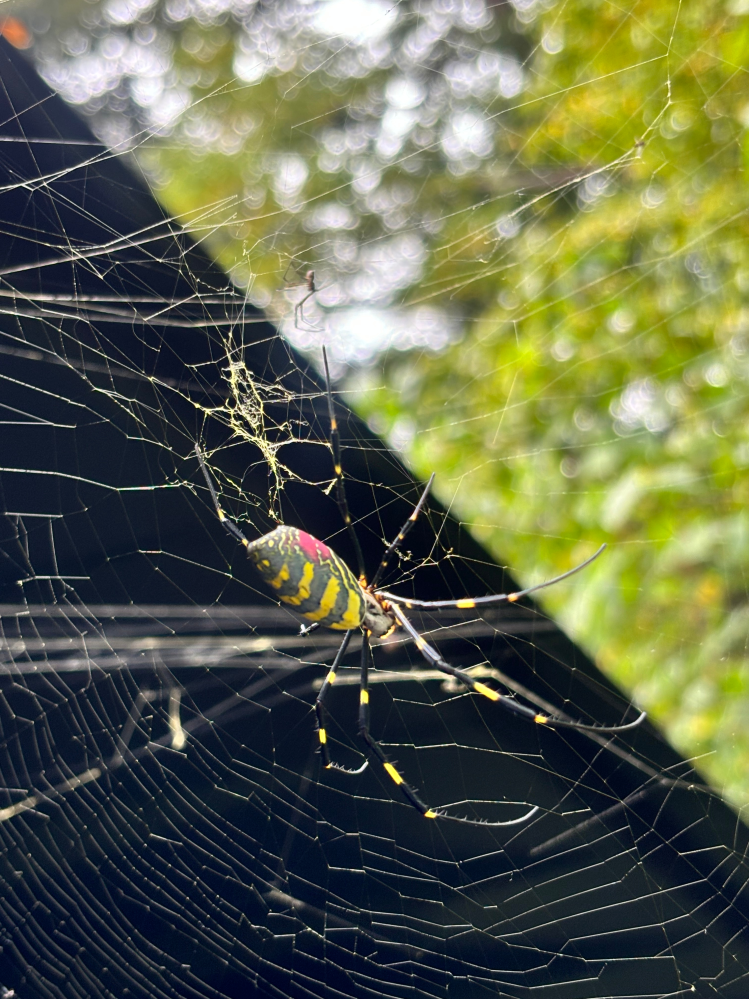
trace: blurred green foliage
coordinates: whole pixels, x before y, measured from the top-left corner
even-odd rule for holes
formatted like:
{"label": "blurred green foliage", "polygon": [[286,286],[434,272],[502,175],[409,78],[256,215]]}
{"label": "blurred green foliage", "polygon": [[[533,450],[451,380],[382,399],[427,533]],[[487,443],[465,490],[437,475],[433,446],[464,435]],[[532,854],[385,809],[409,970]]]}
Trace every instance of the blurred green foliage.
{"label": "blurred green foliage", "polygon": [[[170,75],[161,93],[188,93],[190,102],[155,136],[150,104],[120,80],[120,109],[98,97],[84,103],[106,133],[117,113],[134,122],[129,142],[172,212],[199,234],[255,301],[288,320],[291,307],[283,277],[291,260],[314,266],[337,289],[329,308],[372,301],[417,310],[426,303],[461,324],[448,349],[398,351],[350,376],[351,399],[376,429],[399,441],[418,474],[437,470],[437,491],[524,584],[564,571],[606,540],[611,548],[593,567],[543,597],[545,604],[721,790],[739,805],[749,797],[749,596],[749,419],[749,194],[744,171],[749,149],[749,4],[667,0],[526,2],[489,8],[480,3],[402,3],[387,30],[358,41],[320,33],[309,4],[238,4],[245,12],[201,14],[198,0],[171,0],[119,21],[105,13],[113,4],[86,5],[91,55],[113,34],[163,47]],[[357,289],[372,271],[374,255],[400,236],[421,261],[408,279]],[[82,58],[61,47],[62,27],[50,21],[38,41],[40,63],[51,79]]]}

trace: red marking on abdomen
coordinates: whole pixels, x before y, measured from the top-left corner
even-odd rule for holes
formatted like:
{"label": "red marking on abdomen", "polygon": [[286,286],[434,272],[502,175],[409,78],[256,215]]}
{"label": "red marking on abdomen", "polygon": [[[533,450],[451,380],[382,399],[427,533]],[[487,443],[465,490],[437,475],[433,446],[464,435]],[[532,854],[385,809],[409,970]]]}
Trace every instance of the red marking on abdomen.
{"label": "red marking on abdomen", "polygon": [[330,557],[331,553],[330,549],[323,543],[309,534],[300,530],[298,533],[298,538],[299,544],[306,556],[312,561],[319,562]]}

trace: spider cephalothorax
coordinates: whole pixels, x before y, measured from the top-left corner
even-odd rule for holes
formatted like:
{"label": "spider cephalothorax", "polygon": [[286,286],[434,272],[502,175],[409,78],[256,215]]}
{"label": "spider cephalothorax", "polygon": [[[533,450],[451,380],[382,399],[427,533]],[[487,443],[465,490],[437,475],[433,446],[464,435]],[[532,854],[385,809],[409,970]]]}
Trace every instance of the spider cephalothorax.
{"label": "spider cephalothorax", "polygon": [[[379,580],[424,507],[434,476],[431,477],[411,515],[387,549],[370,583],[366,581],[362,552],[348,511],[340,455],[340,439],[334,411],[327,358],[323,347],[338,505],[358,559],[359,579],[329,546],[298,528],[282,525],[252,542],[224,512],[199,447],[195,449],[219,519],[229,533],[244,545],[249,557],[261,577],[282,602],[290,606],[312,624],[307,628],[324,627],[345,632],[343,640],[315,702],[320,749],[325,766],[344,770],[332,761],[325,727],[324,700],[334,682],[353,633],[362,632],[360,686],[359,733],[368,748],[414,808],[427,818],[447,818],[478,825],[474,820],[459,818],[429,808],[406,782],[370,732],[368,674],[371,658],[370,637],[382,638],[401,627],[413,641],[424,659],[433,667],[461,682],[467,689],[485,697],[509,711],[544,726],[614,734],[636,727],[645,717],[644,711],[631,723],[609,726],[596,726],[543,714],[483,683],[445,661],[435,647],[421,636],[402,609],[416,608],[437,611],[450,608],[467,609],[515,601],[528,594],[558,582],[581,570],[601,554],[605,546],[584,562],[565,573],[543,583],[516,592],[453,600],[427,601],[405,597],[378,589]],[[519,819],[488,824],[497,826],[518,824],[530,818],[538,809],[533,807]]]}

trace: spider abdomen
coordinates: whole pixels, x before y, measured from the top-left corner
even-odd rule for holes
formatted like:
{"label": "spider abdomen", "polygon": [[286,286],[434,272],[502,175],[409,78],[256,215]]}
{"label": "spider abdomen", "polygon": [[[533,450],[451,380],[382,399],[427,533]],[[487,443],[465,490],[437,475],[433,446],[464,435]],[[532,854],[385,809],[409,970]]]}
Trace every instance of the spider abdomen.
{"label": "spider abdomen", "polygon": [[274,590],[281,601],[291,606],[306,619],[335,630],[352,630],[361,626],[365,612],[365,598],[361,587],[352,572],[339,556],[326,545],[307,533],[293,527],[283,525],[246,546],[248,555],[266,584]]}

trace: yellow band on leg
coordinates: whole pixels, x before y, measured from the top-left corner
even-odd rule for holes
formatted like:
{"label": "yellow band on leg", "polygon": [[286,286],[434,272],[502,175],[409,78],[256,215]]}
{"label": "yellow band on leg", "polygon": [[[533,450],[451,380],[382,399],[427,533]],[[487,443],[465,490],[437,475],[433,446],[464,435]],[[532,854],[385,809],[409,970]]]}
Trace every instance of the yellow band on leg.
{"label": "yellow band on leg", "polygon": [[392,764],[387,762],[382,765],[386,771],[396,784],[400,784],[403,783],[403,778]]}
{"label": "yellow band on leg", "polygon": [[498,701],[501,695],[489,687],[482,683],[475,683],[473,687],[474,691],[494,701]]}

